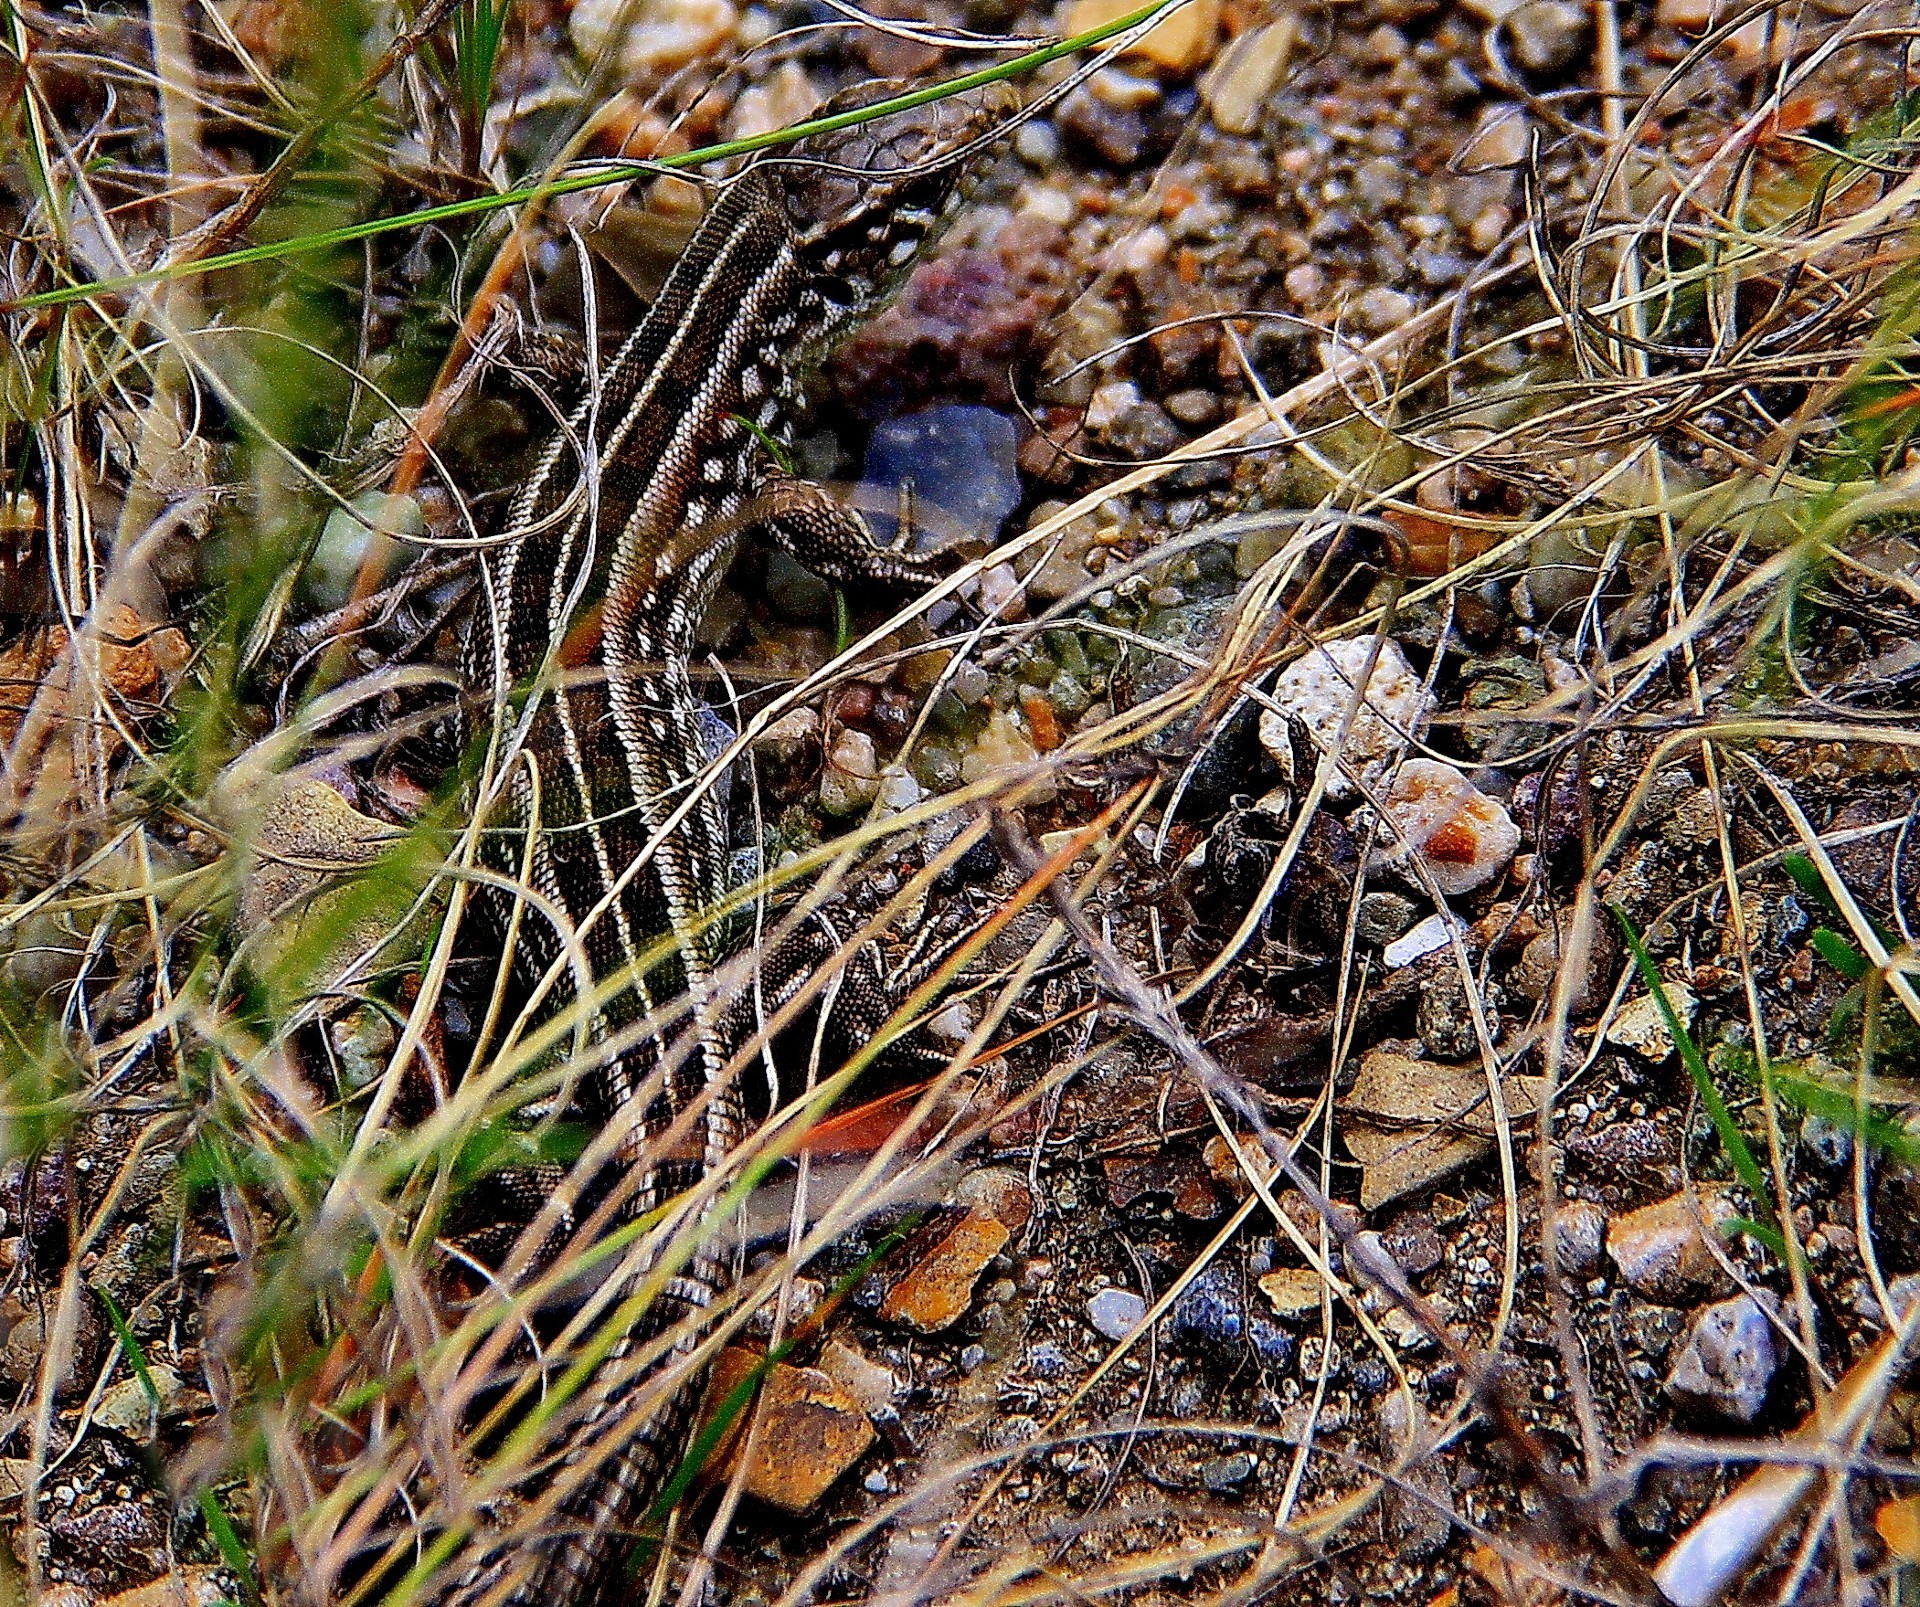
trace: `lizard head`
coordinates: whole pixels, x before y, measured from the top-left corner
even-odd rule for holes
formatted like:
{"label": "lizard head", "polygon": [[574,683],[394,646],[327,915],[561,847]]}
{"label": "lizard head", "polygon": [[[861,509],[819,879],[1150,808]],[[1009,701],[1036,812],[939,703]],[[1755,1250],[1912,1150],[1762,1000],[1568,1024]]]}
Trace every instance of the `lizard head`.
{"label": "lizard head", "polygon": [[[794,247],[824,296],[852,318],[874,308],[896,289],[921,251],[937,237],[964,197],[994,134],[1020,107],[1019,97],[1007,84],[993,83],[916,109],[804,139],[766,161],[777,164],[781,196],[794,232]],[[913,87],[902,83],[878,81],[854,86],[829,100],[815,116],[826,117],[865,106]]]}

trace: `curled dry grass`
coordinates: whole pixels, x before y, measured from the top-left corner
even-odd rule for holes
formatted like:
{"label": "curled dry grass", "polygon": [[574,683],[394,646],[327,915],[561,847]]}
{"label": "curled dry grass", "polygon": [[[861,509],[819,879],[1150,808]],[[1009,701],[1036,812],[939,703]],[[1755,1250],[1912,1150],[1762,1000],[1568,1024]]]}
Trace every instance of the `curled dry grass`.
{"label": "curled dry grass", "polygon": [[[1018,959],[971,981],[973,1030],[918,1110],[836,1196],[795,1204],[784,1253],[743,1279],[682,1353],[664,1336],[619,1365],[663,1397],[860,1222],[932,1200],[1008,1102],[1046,1107],[1113,1030],[1136,1030],[1196,1080],[1250,1191],[1155,1316],[1248,1221],[1266,1218],[1324,1278],[1323,1322],[1373,1346],[1406,1388],[1356,1272],[1430,1329],[1469,1386],[1410,1444],[1372,1465],[1303,1435],[1274,1441],[1289,1473],[1276,1509],[1102,1562],[1098,1509],[1022,1548],[980,1547],[979,1527],[1021,1459],[1088,1442],[1087,1407],[1154,1325],[1143,1324],[1042,1424],[1039,1440],[930,1472],[823,1549],[780,1599],[807,1600],[872,1534],[937,1520],[945,1538],[901,1594],[985,1605],[1129,1594],[1178,1565],[1222,1602],[1253,1601],[1361,1534],[1390,1488],[1423,1500],[1419,1463],[1491,1421],[1544,1515],[1486,1527],[1505,1591],[1645,1602],[1647,1573],[1611,1518],[1622,1491],[1651,1463],[1769,1455],[1815,1494],[1768,1592],[1787,1601],[1814,1579],[1850,1601],[1886,1581],[1857,1574],[1853,1481],[1884,1466],[1864,1450],[1893,1366],[1851,1376],[1818,1319],[1816,1276],[1781,1214],[1790,1293],[1782,1338],[1804,1356],[1815,1396],[1846,1407],[1792,1446],[1636,1443],[1610,1432],[1559,1280],[1544,1280],[1579,1455],[1570,1469],[1538,1441],[1501,1375],[1524,1268],[1553,1264],[1556,1167],[1541,1166],[1537,1240],[1523,1243],[1523,1147],[1555,1144],[1555,1112],[1600,1052],[1569,1033],[1578,957],[1603,943],[1603,879],[1616,868],[1659,772],[1683,755],[1716,797],[1719,885],[1666,912],[1723,909],[1747,995],[1764,1165],[1783,1200],[1790,1191],[1744,896],[1787,848],[1755,858],[1733,808],[1759,809],[1817,869],[1883,993],[1918,1020],[1911,935],[1884,933],[1850,894],[1800,791],[1794,758],[1817,745],[1911,753],[1920,732],[1822,682],[1801,628],[1823,576],[1858,575],[1910,610],[1912,584],[1874,568],[1864,540],[1911,515],[1911,103],[1890,67],[1887,111],[1842,149],[1804,133],[1805,108],[1863,61],[1897,63],[1912,27],[1892,7],[1817,19],[1751,7],[1703,40],[1657,93],[1635,104],[1601,11],[1603,83],[1592,123],[1537,109],[1587,166],[1590,202],[1568,209],[1537,174],[1523,232],[1459,295],[1366,346],[1327,330],[1315,377],[1257,403],[1174,459],[1119,472],[853,643],[817,671],[741,710],[711,786],[783,712],[818,702],[988,566],[1042,555],[1103,501],[1215,453],[1289,454],[1321,492],[1317,506],[1247,517],[1212,538],[1273,526],[1218,647],[1167,693],[1070,735],[1025,772],[995,774],[782,865],[740,897],[758,936],[716,983],[747,991],[781,927],[944,817],[966,823],[846,939],[887,934],[919,921],[938,873],[990,832],[1025,873],[1022,907],[1049,917]],[[85,1352],[90,1258],[130,1200],[154,1214],[161,1252],[131,1332],[180,1347],[184,1309],[211,1402],[177,1473],[227,1515],[267,1594],[292,1600],[416,1598],[475,1528],[543,1532],[584,1472],[555,1455],[605,1385],[603,1357],[671,1271],[745,1202],[770,1167],[796,1157],[860,1063],[809,1068],[808,1086],[721,1169],[653,1218],[610,1235],[593,1221],[551,1260],[537,1220],[500,1270],[464,1257],[443,1230],[487,1154],[543,1140],[520,1116],[619,1048],[591,1040],[589,999],[544,1020],[492,1010],[456,1082],[437,1029],[474,889],[487,876],[452,790],[371,850],[378,941],[354,943],[349,916],[260,976],[263,933],[237,927],[252,837],[288,777],[341,776],[389,739],[357,713],[445,690],[404,665],[333,666],[320,651],[305,694],[263,728],[259,682],[326,509],[349,507],[340,458],[406,414],[397,397],[439,393],[376,363],[335,319],[348,291],[394,264],[349,244],[297,268],[188,279],[7,313],[7,527],[20,586],[47,599],[47,621],[8,649],[5,809],[9,1146],[23,1158],[91,1153],[113,1170],[39,1293],[45,1345],[15,1408],[23,1525],[42,1523],[66,1374]],[[1021,807],[1196,712],[1263,700],[1270,671],[1313,637],[1367,632],[1465,588],[1558,564],[1577,576],[1567,643],[1576,675],[1528,712],[1539,760],[1629,735],[1642,755],[1638,783],[1618,815],[1594,822],[1584,873],[1547,920],[1559,922],[1563,983],[1528,1030],[1496,1042],[1456,939],[1495,1118],[1504,1252],[1484,1331],[1454,1332],[1334,1216],[1313,1234],[1277,1208],[1282,1176],[1312,1200],[1331,1193],[1340,1112],[1327,1089],[1276,1124],[1220,1067],[1176,1008],[1204,993],[1242,957],[1262,918],[1253,910],[1196,974],[1123,953],[1088,915],[1130,857],[1163,853],[1176,776],[1120,793],[1050,858],[1019,834]],[[317,227],[406,181],[387,155],[405,75],[446,7],[315,92],[306,112],[217,11],[198,38],[155,0],[149,59],[133,59],[106,34],[7,13],[15,134],[8,179],[24,225],[8,256],[13,297],[208,254],[261,218]],[[977,1075],[1027,984],[1070,954],[1090,966],[1102,1012],[1060,1023],[1046,1071],[994,1103]],[[1377,608],[1306,620],[1293,605],[1331,530],[1375,528],[1415,565]],[[1657,131],[1756,21],[1773,30],[1780,65],[1744,115],[1708,144],[1676,150]],[[471,73],[408,110],[426,110],[468,179],[485,166]],[[485,309],[519,268],[525,235],[483,231],[458,257]],[[988,620],[914,649],[998,664],[1036,627]],[[236,128],[299,151],[243,183],[205,159]],[[343,1093],[326,1027],[379,1020],[378,1055]],[[1265,891],[1271,898],[1298,855],[1339,753],[1304,788]],[[1514,488],[1524,512],[1493,514],[1422,490],[1474,474]],[[1861,1145],[1851,1204],[1867,1269],[1890,1326]],[[1546,1076],[1534,1131],[1509,1116],[1504,1088],[1523,1056]],[[124,98],[75,122],[58,74],[98,73]],[[565,1283],[603,1268],[559,1334],[526,1315]],[[669,1550],[711,1565],[739,1492]],[[283,395],[289,372],[335,402],[322,441]],[[925,1011],[974,956],[964,951],[901,1008],[898,1025]],[[151,106],[161,131],[131,169],[129,104]],[[311,157],[355,175],[345,199],[298,176]],[[616,1140],[597,1134],[570,1160],[576,1193]],[[737,1057],[742,1076],[806,999],[780,1011]],[[1148,1433],[1223,1431],[1146,1420],[1098,1433],[1129,1446]],[[97,1361],[89,1408],[126,1366],[125,1342]],[[481,343],[487,319],[465,315],[439,349]],[[202,544],[234,556],[223,573],[181,564]],[[1782,690],[1764,702],[1734,694],[1757,669]],[[631,1029],[674,1036],[684,1002]],[[1337,1014],[1367,986],[1351,952]],[[523,920],[566,923],[522,887]],[[430,451],[407,458],[402,484],[431,472]]]}

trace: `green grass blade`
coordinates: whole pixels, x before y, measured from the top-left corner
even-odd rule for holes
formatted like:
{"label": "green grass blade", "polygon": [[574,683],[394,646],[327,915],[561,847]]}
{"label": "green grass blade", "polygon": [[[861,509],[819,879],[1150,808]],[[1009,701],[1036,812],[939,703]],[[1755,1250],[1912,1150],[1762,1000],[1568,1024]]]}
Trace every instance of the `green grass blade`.
{"label": "green grass blade", "polygon": [[991,83],[1010,80],[1104,42],[1171,8],[1177,0],[1154,0],[1121,18],[990,67],[860,108],[798,123],[783,129],[649,161],[624,161],[491,195],[475,197],[251,247],[144,272],[103,278],[0,302],[0,310],[19,311],[86,301],[90,298],[355,243],[395,231],[449,223],[542,199],[575,193],[653,173],[685,169],[794,142],[928,104]]}
{"label": "green grass blade", "polygon": [[[1618,904],[1608,905],[1622,931],[1636,967],[1652,995],[1737,1176],[1757,1202],[1767,1210],[1771,1223],[1777,1223],[1779,1214],[1764,1173],[1733,1116],[1717,1090],[1701,1052],[1674,1007],[1658,971],[1626,912]],[[1784,1243],[1776,1227],[1754,1234],[1778,1253],[1784,1253]]]}

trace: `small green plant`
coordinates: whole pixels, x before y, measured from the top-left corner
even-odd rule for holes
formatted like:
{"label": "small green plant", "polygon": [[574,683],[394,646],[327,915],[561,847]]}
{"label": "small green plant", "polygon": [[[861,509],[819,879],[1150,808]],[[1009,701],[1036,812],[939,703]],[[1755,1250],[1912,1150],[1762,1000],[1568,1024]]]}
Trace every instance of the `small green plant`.
{"label": "small green plant", "polygon": [[1674,1006],[1659,971],[1627,914],[1617,905],[1610,905],[1638,970],[1658,1008],[1738,1179],[1766,1215],[1766,1221],[1734,1224],[1778,1254],[1785,1255],[1785,1242],[1779,1228],[1780,1214],[1765,1175],[1746,1138],[1718,1090],[1704,1056]]}
{"label": "small green plant", "polygon": [[[258,1601],[258,1587],[250,1559],[231,1521],[211,1490],[203,1489],[197,1493],[197,1505],[223,1561],[241,1579],[248,1602]],[[126,1317],[110,1293],[95,1285],[94,1292],[105,1310],[119,1346],[154,1409],[160,1409],[162,1398],[143,1351]]]}
{"label": "small green plant", "polygon": [[484,154],[484,119],[495,98],[494,82],[513,0],[460,0],[449,20],[450,44],[435,40],[432,54],[453,99],[460,144],[461,173],[470,180],[479,178]]}
{"label": "small green plant", "polygon": [[[1808,939],[1816,954],[1853,984],[1835,1005],[1826,1028],[1829,1049],[1851,1055],[1864,1054],[1868,1009],[1874,1012],[1876,1059],[1884,1063],[1920,1061],[1920,1032],[1905,1011],[1889,1008],[1884,988],[1877,983],[1873,961],[1846,935],[1831,925],[1815,926]],[[1783,857],[1782,867],[1803,895],[1820,907],[1839,927],[1848,924],[1816,866],[1806,855],[1792,854]],[[1868,922],[1883,948],[1895,951],[1903,946],[1902,939],[1876,922]]]}

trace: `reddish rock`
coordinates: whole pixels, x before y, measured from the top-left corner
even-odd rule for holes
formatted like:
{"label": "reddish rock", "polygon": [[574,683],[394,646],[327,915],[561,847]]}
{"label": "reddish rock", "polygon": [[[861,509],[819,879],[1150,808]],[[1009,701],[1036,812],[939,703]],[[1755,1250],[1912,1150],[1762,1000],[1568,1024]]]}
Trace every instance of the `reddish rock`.
{"label": "reddish rock", "polygon": [[924,1238],[917,1234],[909,1247],[925,1249],[910,1269],[887,1293],[880,1308],[881,1317],[929,1335],[954,1323],[968,1308],[978,1276],[1012,1236],[1006,1224],[977,1206]]}
{"label": "reddish rock", "polygon": [[[876,1436],[859,1399],[825,1371],[779,1363],[770,1369],[760,1387],[760,1429],[744,1482],[747,1493],[791,1513],[804,1513],[873,1444]],[[710,1423],[737,1388],[766,1358],[752,1351],[731,1346],[715,1360],[701,1414]],[[752,1414],[751,1404],[737,1413],[722,1439],[709,1469],[713,1477],[724,1482],[736,1472]]]}
{"label": "reddish rock", "polygon": [[1613,1219],[1607,1232],[1607,1251],[1628,1286],[1648,1299],[1667,1305],[1686,1305],[1706,1294],[1726,1291],[1731,1285],[1705,1237],[1735,1214],[1731,1203],[1718,1190],[1702,1189],[1694,1197],[1682,1192]]}

